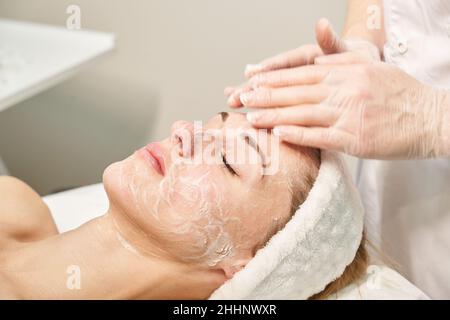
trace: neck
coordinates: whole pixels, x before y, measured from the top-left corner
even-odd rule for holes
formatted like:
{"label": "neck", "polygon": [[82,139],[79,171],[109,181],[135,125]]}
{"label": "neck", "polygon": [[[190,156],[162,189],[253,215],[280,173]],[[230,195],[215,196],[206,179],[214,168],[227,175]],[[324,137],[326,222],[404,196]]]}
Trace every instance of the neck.
{"label": "neck", "polygon": [[23,298],[54,299],[170,299],[206,299],[223,281],[223,275],[202,267],[189,265],[147,253],[143,255],[134,250],[118,232],[113,216],[110,212],[104,216],[93,220],[72,231],[49,238],[45,240],[24,245],[9,256],[7,265],[3,272],[14,286],[18,295]]}

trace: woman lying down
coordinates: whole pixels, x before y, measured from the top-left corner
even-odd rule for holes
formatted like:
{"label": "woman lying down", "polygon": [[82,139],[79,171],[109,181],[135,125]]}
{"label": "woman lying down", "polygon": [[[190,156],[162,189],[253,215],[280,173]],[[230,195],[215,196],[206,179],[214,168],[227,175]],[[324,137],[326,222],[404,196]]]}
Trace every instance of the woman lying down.
{"label": "woman lying down", "polygon": [[[103,182],[109,201],[109,209],[103,216],[94,219],[71,231],[59,234],[48,208],[37,194],[22,182],[10,177],[0,177],[0,298],[25,299],[135,299],[317,299],[427,298],[421,292],[390,268],[369,266],[363,238],[363,212],[356,192],[338,156],[331,153],[279,143],[269,132],[264,141],[239,113],[221,113],[209,120],[200,130],[191,123],[174,122],[170,138],[143,148],[124,160],[111,165],[104,171]],[[215,140],[202,134],[208,130],[225,134],[227,138],[218,148]],[[235,145],[244,150],[245,159],[254,161],[237,161]],[[198,161],[205,154],[219,161]]]}

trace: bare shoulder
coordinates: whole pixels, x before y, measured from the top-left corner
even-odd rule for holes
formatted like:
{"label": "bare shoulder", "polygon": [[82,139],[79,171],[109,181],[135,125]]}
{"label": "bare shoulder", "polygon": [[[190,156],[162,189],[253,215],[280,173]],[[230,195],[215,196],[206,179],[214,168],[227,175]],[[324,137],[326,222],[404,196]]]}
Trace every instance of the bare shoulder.
{"label": "bare shoulder", "polygon": [[0,236],[4,236],[11,237],[17,240],[26,241],[38,240],[52,235],[57,234],[57,229],[47,206],[36,192],[32,188],[22,181],[16,178],[8,176],[0,176]]}

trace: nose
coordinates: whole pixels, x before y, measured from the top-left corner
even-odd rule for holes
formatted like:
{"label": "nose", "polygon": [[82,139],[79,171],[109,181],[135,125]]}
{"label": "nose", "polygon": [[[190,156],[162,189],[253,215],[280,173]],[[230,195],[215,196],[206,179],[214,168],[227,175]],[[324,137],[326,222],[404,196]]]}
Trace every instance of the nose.
{"label": "nose", "polygon": [[194,141],[194,130],[192,122],[184,121],[177,121],[172,124],[171,129],[171,142],[177,153],[180,157],[188,158],[192,156]]}

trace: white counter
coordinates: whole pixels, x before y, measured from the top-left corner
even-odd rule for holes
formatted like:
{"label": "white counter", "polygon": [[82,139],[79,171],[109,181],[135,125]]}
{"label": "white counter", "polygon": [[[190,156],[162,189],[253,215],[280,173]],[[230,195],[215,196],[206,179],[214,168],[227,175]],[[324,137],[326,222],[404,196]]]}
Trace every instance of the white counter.
{"label": "white counter", "polygon": [[114,35],[108,33],[80,30],[70,30],[60,27],[0,19],[0,117],[1,111],[19,102],[45,90],[71,76],[83,66],[110,51],[114,48]]}

